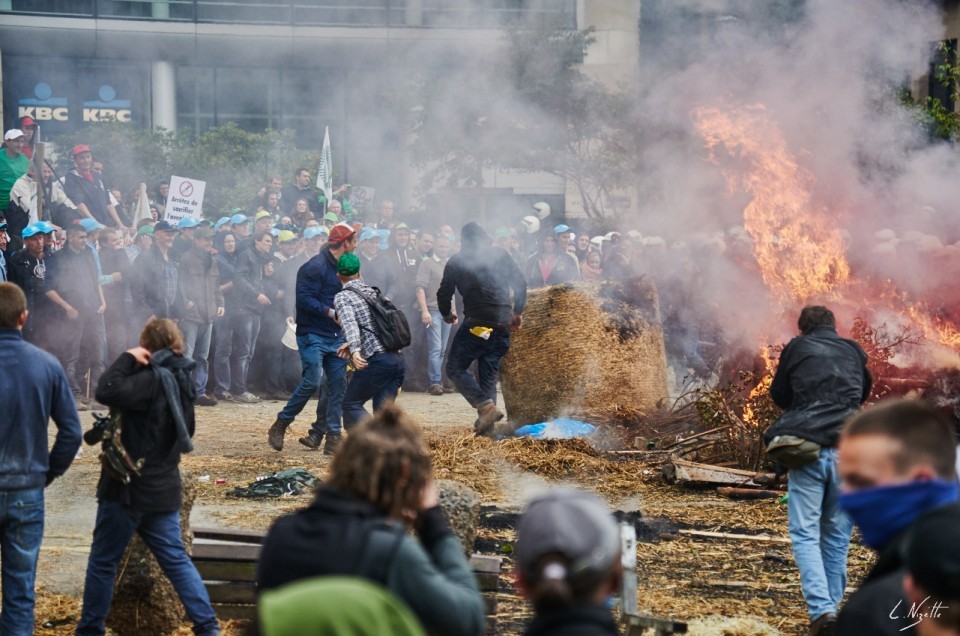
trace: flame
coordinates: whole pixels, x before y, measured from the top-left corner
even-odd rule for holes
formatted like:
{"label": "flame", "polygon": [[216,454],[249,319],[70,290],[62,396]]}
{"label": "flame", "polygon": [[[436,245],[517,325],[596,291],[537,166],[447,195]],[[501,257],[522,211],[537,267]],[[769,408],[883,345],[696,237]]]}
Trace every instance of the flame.
{"label": "flame", "polygon": [[764,372],[760,377],[759,381],[750,392],[747,400],[745,401],[743,411],[743,419],[744,423],[755,426],[764,427],[770,423],[762,421],[760,416],[755,413],[752,405],[762,396],[768,393],[777,367],[778,361],[772,353],[772,348],[766,344],[760,346],[760,356],[764,364]]}
{"label": "flame", "polygon": [[754,252],[763,280],[783,306],[801,304],[812,298],[832,293],[849,279],[850,271],[844,252],[844,240],[832,211],[814,202],[811,192],[816,181],[809,171],[797,163],[776,123],[772,121],[762,104],[725,111],[706,107],[694,109],[693,116],[695,125],[705,140],[713,161],[717,163],[714,152],[721,148],[740,162],[737,173],[728,169],[725,176],[731,190],[743,190],[753,197],[744,211],[744,226],[754,241]]}

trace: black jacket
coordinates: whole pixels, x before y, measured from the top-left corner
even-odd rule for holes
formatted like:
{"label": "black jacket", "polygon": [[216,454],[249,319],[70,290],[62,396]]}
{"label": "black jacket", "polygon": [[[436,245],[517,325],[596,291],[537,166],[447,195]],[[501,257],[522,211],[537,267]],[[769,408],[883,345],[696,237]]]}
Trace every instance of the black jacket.
{"label": "black jacket", "polygon": [[[514,261],[505,250],[487,245],[471,245],[465,242],[462,251],[450,258],[445,267],[437,296],[438,308],[444,317],[450,316],[453,291],[459,291],[463,298],[465,315],[459,318],[471,318],[479,322],[506,324],[510,322],[513,314],[521,314],[525,306],[527,285],[522,273]],[[513,293],[512,304],[510,296],[511,289]]]}
{"label": "black jacket", "polygon": [[110,195],[102,180],[96,173],[92,173],[92,182],[83,177],[77,170],[73,169],[64,177],[63,187],[66,194],[75,205],[84,204],[92,216],[100,223],[108,227],[115,227],[115,222],[109,213]]}
{"label": "black jacket", "polygon": [[525,631],[523,636],[614,636],[619,633],[617,626],[609,610],[603,607],[595,605],[582,605],[571,607],[560,611],[552,612],[536,616]]}
{"label": "black jacket", "polygon": [[176,318],[181,307],[181,295],[178,282],[177,289],[173,302],[169,302],[165,292],[163,280],[163,269],[165,265],[162,253],[154,244],[151,248],[141,253],[133,263],[130,272],[130,292],[134,309],[138,316],[144,318],[151,315],[164,318]]}
{"label": "black jacket", "polygon": [[766,443],[778,435],[794,435],[828,448],[836,447],[840,428],[845,419],[859,410],[859,406],[869,397],[872,379],[866,367],[867,355],[854,340],[840,338],[834,328],[822,325],[809,334],[797,337],[790,341],[782,351],[778,367],[770,389],[770,394],[776,404],[786,411],[765,433]]}
{"label": "black jacket", "polygon": [[[916,633],[914,629],[908,627],[917,622],[916,618],[910,618],[907,614],[911,605],[903,590],[903,580],[906,570],[901,555],[901,548],[909,532],[909,526],[879,552],[877,561],[860,586],[848,599],[838,616],[836,633],[840,636],[859,636],[864,633],[873,636],[896,636]],[[949,504],[959,508],[960,504]],[[922,519],[922,514],[914,523]]]}
{"label": "black jacket", "polygon": [[[215,320],[217,309],[224,306],[223,294],[219,291],[220,277],[217,263],[212,254],[194,247],[180,256],[179,267],[179,284],[183,300],[182,319],[203,324],[209,324]],[[192,306],[187,308],[192,301]]]}
{"label": "black jacket", "polygon": [[[45,259],[46,269],[46,291],[55,291],[69,304],[81,314],[86,315],[95,314],[100,304],[98,271],[92,250],[86,245],[80,252],[75,252],[68,246]],[[66,315],[58,306],[57,311],[59,316]]]}
{"label": "black jacket", "polygon": [[253,246],[251,249],[245,250],[239,254],[234,277],[234,287],[232,291],[234,295],[234,299],[238,307],[260,316],[266,308],[257,301],[258,296],[264,292],[263,278],[263,269],[270,258],[270,254],[262,254]]}
{"label": "black jacket", "polygon": [[268,533],[258,563],[257,582],[259,591],[278,587],[297,580],[319,576],[359,576],[382,584],[407,605],[430,633],[469,636],[484,633],[483,600],[459,542],[450,531],[442,512],[438,507],[422,512],[418,526],[419,542],[407,533],[401,525],[384,517],[374,505],[328,487],[322,487],[309,507],[278,519]]}
{"label": "black jacket", "polygon": [[[96,391],[96,400],[109,407],[112,413],[120,411],[122,419],[122,440],[125,448],[133,460],[146,459],[140,477],[133,477],[130,484],[125,486],[102,470],[97,491],[98,500],[118,501],[140,512],[168,512],[178,510],[181,502],[182,490],[179,470],[180,450],[175,425],[172,419],[160,379],[151,366],[139,366],[132,355],[125,352],[101,375]],[[180,388],[180,398],[188,432],[192,436],[195,429],[194,409],[195,391],[192,379],[193,361],[176,355],[170,357],[166,365],[174,373]]]}

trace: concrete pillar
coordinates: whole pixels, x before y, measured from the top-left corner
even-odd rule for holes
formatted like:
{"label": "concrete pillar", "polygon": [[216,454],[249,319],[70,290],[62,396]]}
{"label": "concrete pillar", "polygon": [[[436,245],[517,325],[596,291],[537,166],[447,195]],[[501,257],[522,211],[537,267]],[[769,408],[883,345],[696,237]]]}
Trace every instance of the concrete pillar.
{"label": "concrete pillar", "polygon": [[177,123],[175,70],[172,63],[164,61],[155,61],[152,65],[151,99],[152,107],[152,127],[157,128],[164,128],[172,131],[176,129]]}
{"label": "concrete pillar", "polygon": [[423,0],[407,0],[406,9],[406,26],[422,26],[423,22]]}

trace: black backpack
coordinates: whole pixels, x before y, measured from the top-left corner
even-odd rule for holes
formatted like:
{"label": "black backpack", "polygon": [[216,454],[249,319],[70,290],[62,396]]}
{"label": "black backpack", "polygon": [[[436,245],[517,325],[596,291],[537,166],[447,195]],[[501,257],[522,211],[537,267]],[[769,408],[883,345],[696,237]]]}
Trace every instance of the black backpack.
{"label": "black backpack", "polygon": [[[399,309],[375,287],[372,288],[377,294],[373,296],[352,288],[343,290],[353,292],[362,298],[368,305],[375,328],[373,332],[387,351],[396,352],[410,345],[411,341],[411,333],[407,319],[403,312]],[[367,327],[360,325],[361,329],[366,329],[370,331]]]}

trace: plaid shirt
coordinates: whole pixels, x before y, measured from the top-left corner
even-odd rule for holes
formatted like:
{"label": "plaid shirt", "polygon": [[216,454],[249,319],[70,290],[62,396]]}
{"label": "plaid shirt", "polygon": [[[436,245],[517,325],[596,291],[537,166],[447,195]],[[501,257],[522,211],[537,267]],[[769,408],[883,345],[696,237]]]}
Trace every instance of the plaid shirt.
{"label": "plaid shirt", "polygon": [[376,336],[375,326],[367,302],[359,295],[349,290],[354,289],[371,296],[376,294],[375,290],[358,279],[350,281],[344,286],[344,290],[336,294],[334,301],[336,313],[351,351],[355,352],[359,351],[364,359],[369,359],[376,354],[386,352],[385,348]]}

